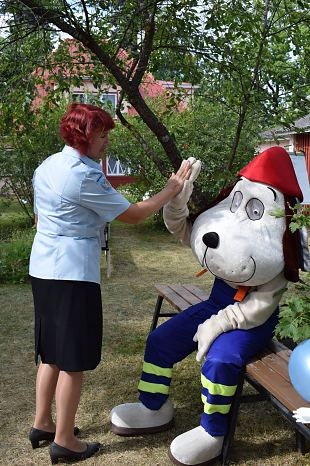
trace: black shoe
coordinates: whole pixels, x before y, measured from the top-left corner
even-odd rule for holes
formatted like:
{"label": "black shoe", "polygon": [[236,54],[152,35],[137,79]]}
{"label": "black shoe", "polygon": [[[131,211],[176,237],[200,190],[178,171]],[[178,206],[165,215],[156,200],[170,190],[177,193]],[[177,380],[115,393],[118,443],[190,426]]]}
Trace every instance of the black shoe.
{"label": "black shoe", "polygon": [[[32,428],[29,434],[29,439],[32,445],[33,450],[34,449],[39,447],[39,442],[42,441],[48,441],[52,442],[54,440],[55,436],[55,432],[49,432],[42,430],[37,429],[33,427]],[[75,436],[79,434],[80,433],[80,429],[78,427],[74,427],[74,434]]]}
{"label": "black shoe", "polygon": [[60,459],[67,461],[81,461],[86,459],[92,456],[100,450],[101,444],[96,442],[97,443],[86,443],[86,450],[82,452],[76,452],[61,446],[53,442],[50,446],[50,456],[52,464],[57,464]]}

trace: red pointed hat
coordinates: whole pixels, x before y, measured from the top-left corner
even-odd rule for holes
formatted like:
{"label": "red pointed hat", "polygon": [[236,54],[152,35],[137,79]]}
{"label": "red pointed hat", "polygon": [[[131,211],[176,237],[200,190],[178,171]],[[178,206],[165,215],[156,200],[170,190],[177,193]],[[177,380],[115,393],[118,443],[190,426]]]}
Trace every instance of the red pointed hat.
{"label": "red pointed hat", "polygon": [[275,146],[264,151],[254,158],[250,163],[240,170],[238,174],[246,178],[251,181],[264,183],[276,188],[284,194],[296,197],[301,201],[303,200],[303,195],[299,185],[297,179],[292,162],[288,153],[283,147]]}

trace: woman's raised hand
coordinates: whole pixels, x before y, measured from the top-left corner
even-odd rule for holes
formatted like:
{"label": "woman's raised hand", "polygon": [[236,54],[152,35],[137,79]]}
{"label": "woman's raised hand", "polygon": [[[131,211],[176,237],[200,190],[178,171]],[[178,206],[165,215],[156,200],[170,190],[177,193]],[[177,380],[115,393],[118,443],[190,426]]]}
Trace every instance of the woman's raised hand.
{"label": "woman's raised hand", "polygon": [[166,188],[174,192],[174,195],[176,195],[182,191],[184,184],[184,182],[190,178],[191,172],[191,168],[193,161],[192,163],[190,159],[188,160],[183,160],[181,165],[177,172],[176,173],[172,173],[167,183]]}
{"label": "woman's raised hand", "polygon": [[[193,189],[193,184],[200,172],[201,168],[201,161],[192,157],[187,160],[183,161],[181,166],[176,175],[181,171],[182,174],[181,177],[185,176],[183,183],[182,189],[170,200],[170,205],[175,209],[183,209],[187,204],[192,193]],[[188,167],[188,163],[190,164],[190,168]]]}

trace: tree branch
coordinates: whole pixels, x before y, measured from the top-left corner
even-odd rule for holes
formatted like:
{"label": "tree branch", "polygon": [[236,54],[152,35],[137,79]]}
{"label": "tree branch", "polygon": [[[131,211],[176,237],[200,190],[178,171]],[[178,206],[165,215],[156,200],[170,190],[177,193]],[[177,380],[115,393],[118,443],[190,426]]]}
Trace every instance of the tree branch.
{"label": "tree branch", "polygon": [[155,3],[152,13],[145,19],[144,26],[145,35],[142,49],[140,53],[140,57],[137,66],[135,74],[132,80],[132,84],[137,87],[141,82],[147,67],[152,49],[155,31],[155,23],[156,5]]}
{"label": "tree branch", "polygon": [[142,147],[144,151],[153,162],[156,166],[162,175],[168,178],[169,172],[163,167],[163,162],[156,154],[148,144],[136,127],[126,120],[124,116],[118,108],[116,111],[116,113],[119,119],[123,126],[124,126],[130,131],[133,136],[139,143]]}
{"label": "tree branch", "polygon": [[37,31],[37,26],[33,29],[31,29],[27,31],[24,35],[17,37],[9,41],[5,41],[1,43],[4,45],[0,47],[0,51],[2,51],[7,47],[24,39],[32,34]]}
{"label": "tree branch", "polygon": [[87,33],[89,34],[91,33],[90,30],[90,24],[88,12],[87,7],[85,3],[85,0],[81,0],[83,9],[84,10],[86,26]]}

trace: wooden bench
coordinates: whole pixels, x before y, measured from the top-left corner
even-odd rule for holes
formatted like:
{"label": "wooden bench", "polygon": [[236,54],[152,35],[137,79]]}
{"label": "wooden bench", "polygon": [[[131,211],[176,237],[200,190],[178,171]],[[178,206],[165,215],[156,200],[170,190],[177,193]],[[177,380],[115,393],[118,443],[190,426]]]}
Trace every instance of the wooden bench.
{"label": "wooden bench", "polygon": [[[310,404],[305,401],[295,390],[291,384],[288,373],[288,362],[291,352],[288,348],[276,340],[272,340],[264,351],[246,365],[241,374],[238,386],[230,412],[230,421],[229,432],[225,439],[222,452],[222,465],[229,465],[230,448],[233,440],[240,403],[241,402],[249,402],[265,400],[269,400],[292,425],[295,430],[296,438],[296,449],[303,454],[305,453],[305,440],[310,440],[310,424],[306,425],[296,422],[293,416],[293,411],[300,407],[310,407]],[[158,295],[156,303],[150,332],[156,328],[159,317],[170,317],[186,309],[192,305],[208,299],[208,293],[197,286],[189,285],[167,285],[159,284],[155,286]],[[258,394],[254,395],[242,395],[243,384],[245,380],[257,390]],[[164,300],[172,306],[176,312],[161,312],[161,308]]]}

